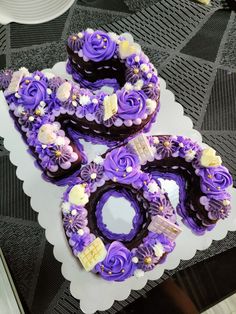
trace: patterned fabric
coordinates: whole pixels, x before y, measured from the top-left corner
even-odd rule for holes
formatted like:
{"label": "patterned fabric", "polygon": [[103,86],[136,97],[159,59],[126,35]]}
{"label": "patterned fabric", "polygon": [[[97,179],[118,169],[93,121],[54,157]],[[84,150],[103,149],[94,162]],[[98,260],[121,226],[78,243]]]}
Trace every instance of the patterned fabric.
{"label": "patterned fabric", "polygon": [[[235,101],[236,67],[235,50],[236,14],[230,11],[226,0],[211,0],[212,6],[204,6],[190,0],[120,0],[100,1],[78,0],[67,12],[55,20],[39,25],[25,25],[13,24],[0,27],[0,68],[25,66],[32,70],[46,68],[66,58],[64,43],[68,33],[87,27],[101,28],[107,31],[123,32],[128,31],[132,32],[136,40],[140,42],[143,48],[166,81],[169,89],[173,91],[178,102],[183,105],[186,115],[190,116],[196,128],[202,132],[204,141],[215,148],[223,158],[226,165],[232,173],[236,186],[236,170],[235,166],[236,146]],[[35,313],[82,313],[79,309],[79,301],[72,297],[69,290],[69,282],[62,277],[60,263],[53,257],[52,246],[46,242],[43,229],[37,224],[37,214],[31,209],[29,199],[23,192],[21,181],[16,178],[15,169],[11,162],[0,138],[0,245],[10,266],[10,270],[23,302],[30,312]],[[181,262],[177,269],[165,273],[162,278],[156,281],[149,281],[145,288],[139,291],[133,291],[127,300],[115,303],[106,313],[116,313],[152,289],[164,280],[178,271],[236,246],[236,233],[230,232],[224,240],[215,242],[205,251],[199,251],[192,260]]]}

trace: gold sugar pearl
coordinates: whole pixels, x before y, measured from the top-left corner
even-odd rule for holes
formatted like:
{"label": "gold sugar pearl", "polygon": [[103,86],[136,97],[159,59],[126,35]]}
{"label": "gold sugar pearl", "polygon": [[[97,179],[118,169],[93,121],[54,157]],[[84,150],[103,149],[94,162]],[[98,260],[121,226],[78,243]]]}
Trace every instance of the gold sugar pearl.
{"label": "gold sugar pearl", "polygon": [[144,262],[146,265],[150,265],[152,262],[152,258],[149,256],[144,258]]}
{"label": "gold sugar pearl", "polygon": [[75,40],[78,38],[76,36],[72,36],[72,40],[76,41]]}
{"label": "gold sugar pearl", "polygon": [[106,46],[104,44],[103,49],[106,49]]}
{"label": "gold sugar pearl", "polygon": [[126,177],[126,173],[125,174],[124,172],[123,177]]}
{"label": "gold sugar pearl", "polygon": [[152,85],[154,84],[150,83],[149,82],[148,87],[152,88],[154,86]]}
{"label": "gold sugar pearl", "polygon": [[97,39],[101,39],[101,36],[98,34],[96,35]]}
{"label": "gold sugar pearl", "polygon": [[139,73],[139,69],[137,68],[136,67],[133,71],[134,74],[138,74]]}
{"label": "gold sugar pearl", "polygon": [[36,115],[40,115],[41,113],[40,109],[36,109],[35,113]]}
{"label": "gold sugar pearl", "polygon": [[213,176],[209,174],[208,177],[208,178],[212,179],[213,177]]}
{"label": "gold sugar pearl", "polygon": [[29,84],[30,82],[27,78],[25,81],[26,84]]}
{"label": "gold sugar pearl", "polygon": [[107,38],[103,38],[103,41],[106,42],[107,42]]}
{"label": "gold sugar pearl", "polygon": [[70,225],[73,221],[71,218],[69,221]]}
{"label": "gold sugar pearl", "polygon": [[120,271],[123,273],[126,271],[123,269]]}
{"label": "gold sugar pearl", "polygon": [[107,274],[112,275],[112,272],[110,271],[107,272],[109,273]]}
{"label": "gold sugar pearl", "polygon": [[217,190],[220,190],[221,188],[222,187],[217,187]]}
{"label": "gold sugar pearl", "polygon": [[159,210],[162,211],[164,210],[164,207],[163,206],[159,206]]}
{"label": "gold sugar pearl", "polygon": [[170,142],[169,141],[166,141],[162,144],[166,147],[169,147],[170,146]]}
{"label": "gold sugar pearl", "polygon": [[113,182],[117,182],[117,178],[115,177],[113,177]]}
{"label": "gold sugar pearl", "polygon": [[58,159],[60,157],[62,153],[60,151],[56,150],[55,153],[55,155]]}
{"label": "gold sugar pearl", "polygon": [[116,168],[116,172],[120,171],[118,170],[120,169]]}
{"label": "gold sugar pearl", "polygon": [[76,95],[72,95],[72,100],[75,100],[77,98]]}

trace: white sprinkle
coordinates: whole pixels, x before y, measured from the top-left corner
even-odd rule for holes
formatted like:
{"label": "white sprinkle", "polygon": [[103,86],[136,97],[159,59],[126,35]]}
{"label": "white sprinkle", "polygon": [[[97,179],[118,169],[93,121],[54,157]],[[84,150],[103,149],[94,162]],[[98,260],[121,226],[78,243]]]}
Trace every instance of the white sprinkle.
{"label": "white sprinkle", "polygon": [[141,63],[140,68],[143,72],[148,72],[149,68],[146,64],[142,64]]}
{"label": "white sprinkle", "polygon": [[140,269],[136,269],[134,272],[134,276],[137,278],[140,278],[144,276],[144,271]]}
{"label": "white sprinkle", "polygon": [[130,166],[129,165],[126,169],[127,174],[128,173],[132,172],[133,168]]}
{"label": "white sprinkle", "polygon": [[35,75],[34,78],[35,80],[39,81],[40,80],[40,76],[39,75]]}
{"label": "white sprinkle", "polygon": [[40,103],[40,106],[45,106],[47,104],[43,101],[40,101],[39,105]]}
{"label": "white sprinkle", "polygon": [[79,38],[83,38],[83,33],[80,32],[77,34]]}
{"label": "white sprinkle", "polygon": [[132,258],[132,262],[136,264],[137,264],[139,260],[138,257],[135,256]]}
{"label": "white sprinkle", "polygon": [[47,147],[47,145],[43,144],[42,147],[42,149],[46,149]]}
{"label": "white sprinkle", "polygon": [[17,98],[21,98],[21,96],[17,93],[15,93],[15,97]]}
{"label": "white sprinkle", "polygon": [[155,145],[156,144],[159,144],[159,140],[158,137],[154,137],[153,141]]}
{"label": "white sprinkle", "polygon": [[82,229],[78,229],[77,233],[81,236],[85,235],[84,234],[84,230]]}
{"label": "white sprinkle", "polygon": [[77,107],[77,102],[76,101],[72,101],[72,105],[75,107]]}
{"label": "white sprinkle", "polygon": [[52,90],[48,88],[47,89],[47,94],[50,94],[48,95],[52,94]]}
{"label": "white sprinkle", "polygon": [[148,73],[147,76],[148,79],[152,78],[152,73]]}
{"label": "white sprinkle", "polygon": [[98,100],[95,98],[93,99],[92,100],[93,105],[94,104],[98,104]]}
{"label": "white sprinkle", "polygon": [[73,209],[71,212],[71,213],[73,216],[77,214],[77,210]]}
{"label": "white sprinkle", "polygon": [[134,62],[139,62],[140,61],[140,57],[139,56],[135,56],[134,60],[136,61]]}
{"label": "white sprinkle", "polygon": [[96,173],[93,173],[90,175],[91,179],[96,179],[97,175]]}
{"label": "white sprinkle", "polygon": [[31,122],[32,122],[36,119],[32,116],[29,116],[28,120]]}
{"label": "white sprinkle", "polygon": [[184,145],[181,141],[179,144],[180,147],[184,147]]}

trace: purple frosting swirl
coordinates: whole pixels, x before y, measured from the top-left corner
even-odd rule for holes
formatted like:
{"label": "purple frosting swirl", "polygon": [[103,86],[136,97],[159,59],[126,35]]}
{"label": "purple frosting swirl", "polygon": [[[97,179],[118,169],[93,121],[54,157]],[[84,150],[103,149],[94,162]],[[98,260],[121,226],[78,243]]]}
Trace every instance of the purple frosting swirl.
{"label": "purple frosting swirl", "polygon": [[133,275],[135,269],[135,265],[132,261],[132,255],[130,251],[121,243],[117,241],[115,241],[109,245],[107,245],[107,253],[106,257],[102,262],[97,264],[95,267],[95,271],[96,271],[105,279],[109,281],[122,281],[128,278]]}
{"label": "purple frosting swirl", "polygon": [[69,243],[73,247],[73,251],[74,255],[76,255],[80,252],[92,242],[95,238],[95,237],[93,234],[89,233],[84,233],[84,235],[80,236],[79,234],[75,233],[71,236]]}
{"label": "purple frosting swirl", "polygon": [[84,37],[84,44],[82,49],[83,53],[84,56],[93,61],[98,62],[105,60],[108,60],[112,58],[115,52],[116,48],[116,43],[111,39],[107,33],[98,30],[92,33],[85,32]]}
{"label": "purple frosting swirl", "polygon": [[139,118],[142,119],[146,111],[146,101],[147,97],[143,91],[142,90],[138,91],[133,90],[129,91],[122,89],[121,91],[117,92],[118,100],[118,113],[119,117],[125,120],[134,120]]}
{"label": "purple frosting swirl", "polygon": [[197,174],[201,177],[201,181],[200,181],[202,192],[209,195],[213,195],[217,194],[218,196],[226,193],[225,190],[226,189],[231,185],[232,185],[232,177],[229,172],[227,168],[223,166],[222,166],[217,167],[201,168],[197,170]]}
{"label": "purple frosting swirl", "polygon": [[114,181],[117,181],[121,183],[129,184],[135,181],[139,178],[141,172],[140,171],[139,159],[137,155],[129,151],[124,147],[120,147],[120,148],[113,149],[112,151],[108,153],[104,162],[104,166],[105,172],[108,178]]}
{"label": "purple frosting swirl", "polygon": [[[25,108],[30,109],[34,109],[39,105],[41,101],[46,101],[48,96],[47,93],[47,83],[43,75],[39,72],[38,74],[36,71],[32,77],[26,77],[22,80],[18,93],[20,96],[19,102],[23,104]],[[41,79],[39,80],[35,79],[36,74]]]}

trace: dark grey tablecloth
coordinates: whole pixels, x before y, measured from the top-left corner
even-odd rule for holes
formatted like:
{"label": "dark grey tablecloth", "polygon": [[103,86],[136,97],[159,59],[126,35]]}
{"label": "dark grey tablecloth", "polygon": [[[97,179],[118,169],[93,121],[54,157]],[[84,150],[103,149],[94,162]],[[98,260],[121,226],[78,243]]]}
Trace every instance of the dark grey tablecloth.
{"label": "dark grey tablecloth", "polygon": [[[234,12],[229,9],[226,1],[214,0],[209,8],[190,1],[158,0],[126,0],[122,1],[80,0],[67,12],[55,20],[44,24],[31,26],[15,24],[0,27],[0,69],[6,66],[15,68],[25,66],[32,70],[50,67],[56,62],[65,60],[66,56],[64,42],[69,33],[88,27],[99,28],[120,33],[127,31],[132,33],[137,41],[141,43],[144,49],[159,70],[160,74],[167,82],[168,88],[173,91],[178,102],[183,105],[185,112],[192,120],[196,129],[200,130],[206,143],[214,147],[223,157],[224,162],[229,168],[236,184],[236,53],[236,17]],[[70,296],[69,283],[61,276],[60,265],[53,256],[52,247],[45,239],[44,231],[37,222],[37,215],[31,208],[29,199],[22,191],[22,183],[16,177],[14,167],[11,163],[0,139],[0,246],[3,250],[19,294],[26,310],[32,313],[79,313],[79,301]],[[209,249],[203,252],[198,252],[192,260],[181,262],[176,270],[167,272],[160,280],[149,282],[143,290],[133,292],[125,302],[116,302],[107,313],[116,313],[178,270],[188,267],[202,260],[236,246],[236,233],[230,232],[224,240],[213,243]]]}

